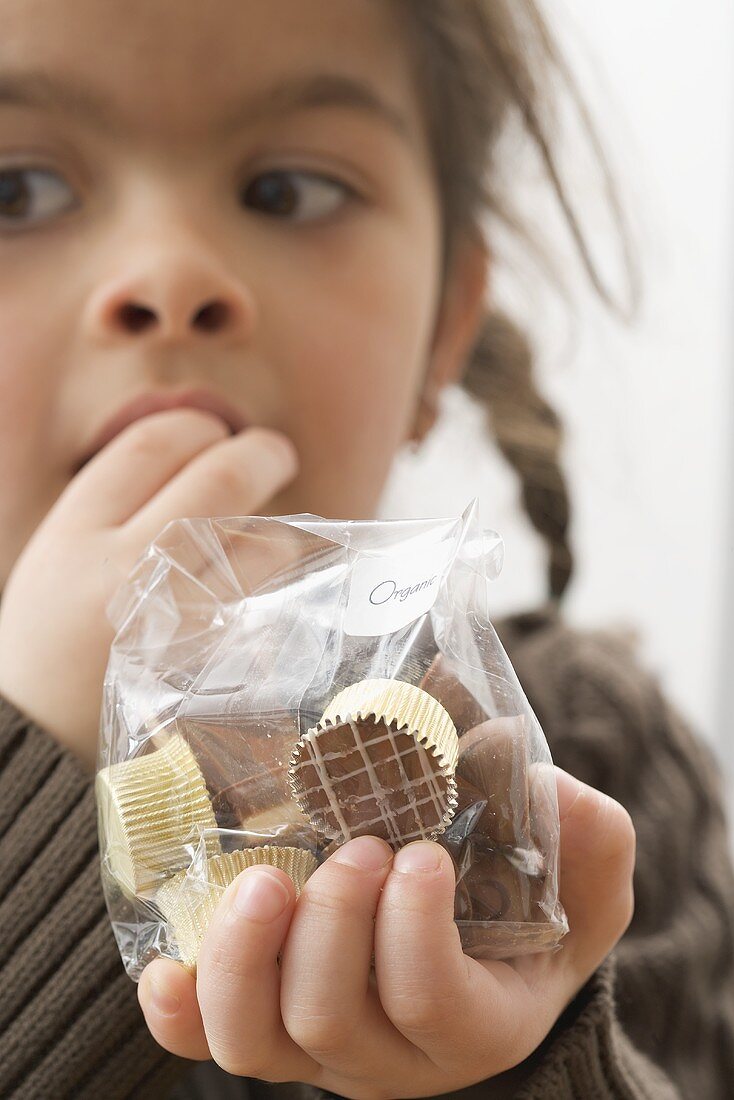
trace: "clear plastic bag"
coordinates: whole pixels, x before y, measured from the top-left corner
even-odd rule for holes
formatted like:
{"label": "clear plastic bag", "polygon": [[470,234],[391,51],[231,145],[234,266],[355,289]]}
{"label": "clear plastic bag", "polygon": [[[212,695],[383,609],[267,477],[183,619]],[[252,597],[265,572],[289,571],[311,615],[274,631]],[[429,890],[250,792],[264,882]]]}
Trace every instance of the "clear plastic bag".
{"label": "clear plastic bag", "polygon": [[150,959],[160,953],[194,967],[199,943],[218,898],[240,869],[256,861],[283,866],[300,889],[314,869],[348,837],[371,831],[396,848],[419,837],[435,839],[451,853],[457,874],[455,914],[465,952],[477,957],[506,958],[555,947],[569,928],[558,897],[558,808],[549,747],[489,618],[490,585],[502,569],[503,539],[478,525],[476,499],[459,518],[399,521],[329,521],[313,515],[176,520],[152,543],[109,609],[117,630],[105,679],[97,786],[102,876],[110,916],[125,967],[135,980]]}

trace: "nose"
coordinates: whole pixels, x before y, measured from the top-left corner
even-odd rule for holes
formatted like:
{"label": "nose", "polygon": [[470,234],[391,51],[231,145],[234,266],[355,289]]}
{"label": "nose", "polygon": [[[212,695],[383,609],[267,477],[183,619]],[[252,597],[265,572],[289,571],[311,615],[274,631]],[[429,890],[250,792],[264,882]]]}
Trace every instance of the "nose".
{"label": "nose", "polygon": [[247,286],[235,278],[211,257],[203,257],[193,249],[186,251],[161,248],[147,251],[128,261],[123,272],[118,271],[96,288],[88,301],[84,319],[87,335],[101,343],[117,343],[134,339],[159,344],[176,344],[193,340],[242,341],[251,335],[255,317],[255,307],[251,292]]}

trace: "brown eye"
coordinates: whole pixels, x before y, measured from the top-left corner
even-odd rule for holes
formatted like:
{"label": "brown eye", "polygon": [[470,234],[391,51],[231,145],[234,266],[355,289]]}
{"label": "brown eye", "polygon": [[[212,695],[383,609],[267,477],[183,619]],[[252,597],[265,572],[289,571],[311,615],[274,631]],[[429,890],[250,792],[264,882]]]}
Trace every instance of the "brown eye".
{"label": "brown eye", "polygon": [[15,226],[44,221],[74,206],[75,197],[69,185],[56,173],[46,169],[0,169],[0,229],[3,224]]}
{"label": "brown eye", "polygon": [[330,214],[350,195],[351,189],[345,184],[327,177],[303,172],[272,171],[256,177],[241,190],[240,197],[243,205],[270,216],[296,221],[312,221]]}

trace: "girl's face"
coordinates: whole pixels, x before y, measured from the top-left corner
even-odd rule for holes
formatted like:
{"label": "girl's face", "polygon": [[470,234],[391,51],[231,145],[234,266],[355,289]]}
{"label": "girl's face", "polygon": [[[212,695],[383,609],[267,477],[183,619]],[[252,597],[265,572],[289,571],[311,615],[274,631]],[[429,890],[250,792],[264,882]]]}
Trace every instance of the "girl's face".
{"label": "girl's face", "polygon": [[446,284],[440,282],[440,212],[421,108],[392,6],[375,0],[223,0],[208,4],[183,0],[0,0],[0,584],[30,535],[77,469],[103,424],[137,395],[205,391],[228,400],[249,423],[281,429],[293,439],[300,456],[299,477],[270,503],[268,515],[307,511],[344,518],[366,518],[373,513],[397,447],[413,433],[421,395],[457,377],[475,336],[482,299],[485,257],[479,245],[464,246]]}

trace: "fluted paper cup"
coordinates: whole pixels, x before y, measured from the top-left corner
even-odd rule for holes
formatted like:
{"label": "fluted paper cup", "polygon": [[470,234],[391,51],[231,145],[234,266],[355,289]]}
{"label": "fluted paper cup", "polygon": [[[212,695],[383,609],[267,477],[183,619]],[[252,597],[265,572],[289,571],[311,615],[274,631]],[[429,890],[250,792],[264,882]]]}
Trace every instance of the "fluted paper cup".
{"label": "fluted paper cup", "polygon": [[206,880],[192,876],[186,871],[179,872],[161,886],[155,896],[155,902],[163,913],[176,941],[183,964],[190,970],[195,969],[201,943],[214,911],[226,888],[244,868],[256,865],[265,865],[278,867],[285,871],[293,881],[298,895],[306,881],[316,868],[317,860],[312,853],[302,849],[272,846],[261,847],[239,850],[209,858],[206,862]]}
{"label": "fluted paper cup", "polygon": [[[103,857],[112,876],[127,893],[135,895],[155,887],[165,878],[188,864],[191,858],[190,846],[199,842],[200,830],[216,830],[217,825],[204,778],[188,745],[179,735],[174,735],[159,750],[112,765],[97,773],[96,791],[105,845]],[[221,852],[218,836],[207,835],[207,856]]]}
{"label": "fluted paper cup", "polygon": [[327,706],[318,724],[300,738],[290,759],[289,775],[293,795],[302,811],[324,837],[341,842],[366,833],[381,836],[395,849],[415,839],[434,839],[450,824],[456,805],[455,769],[458,755],[458,740],[455,727],[446,710],[430,694],[408,683],[387,679],[366,679],[343,690]]}

